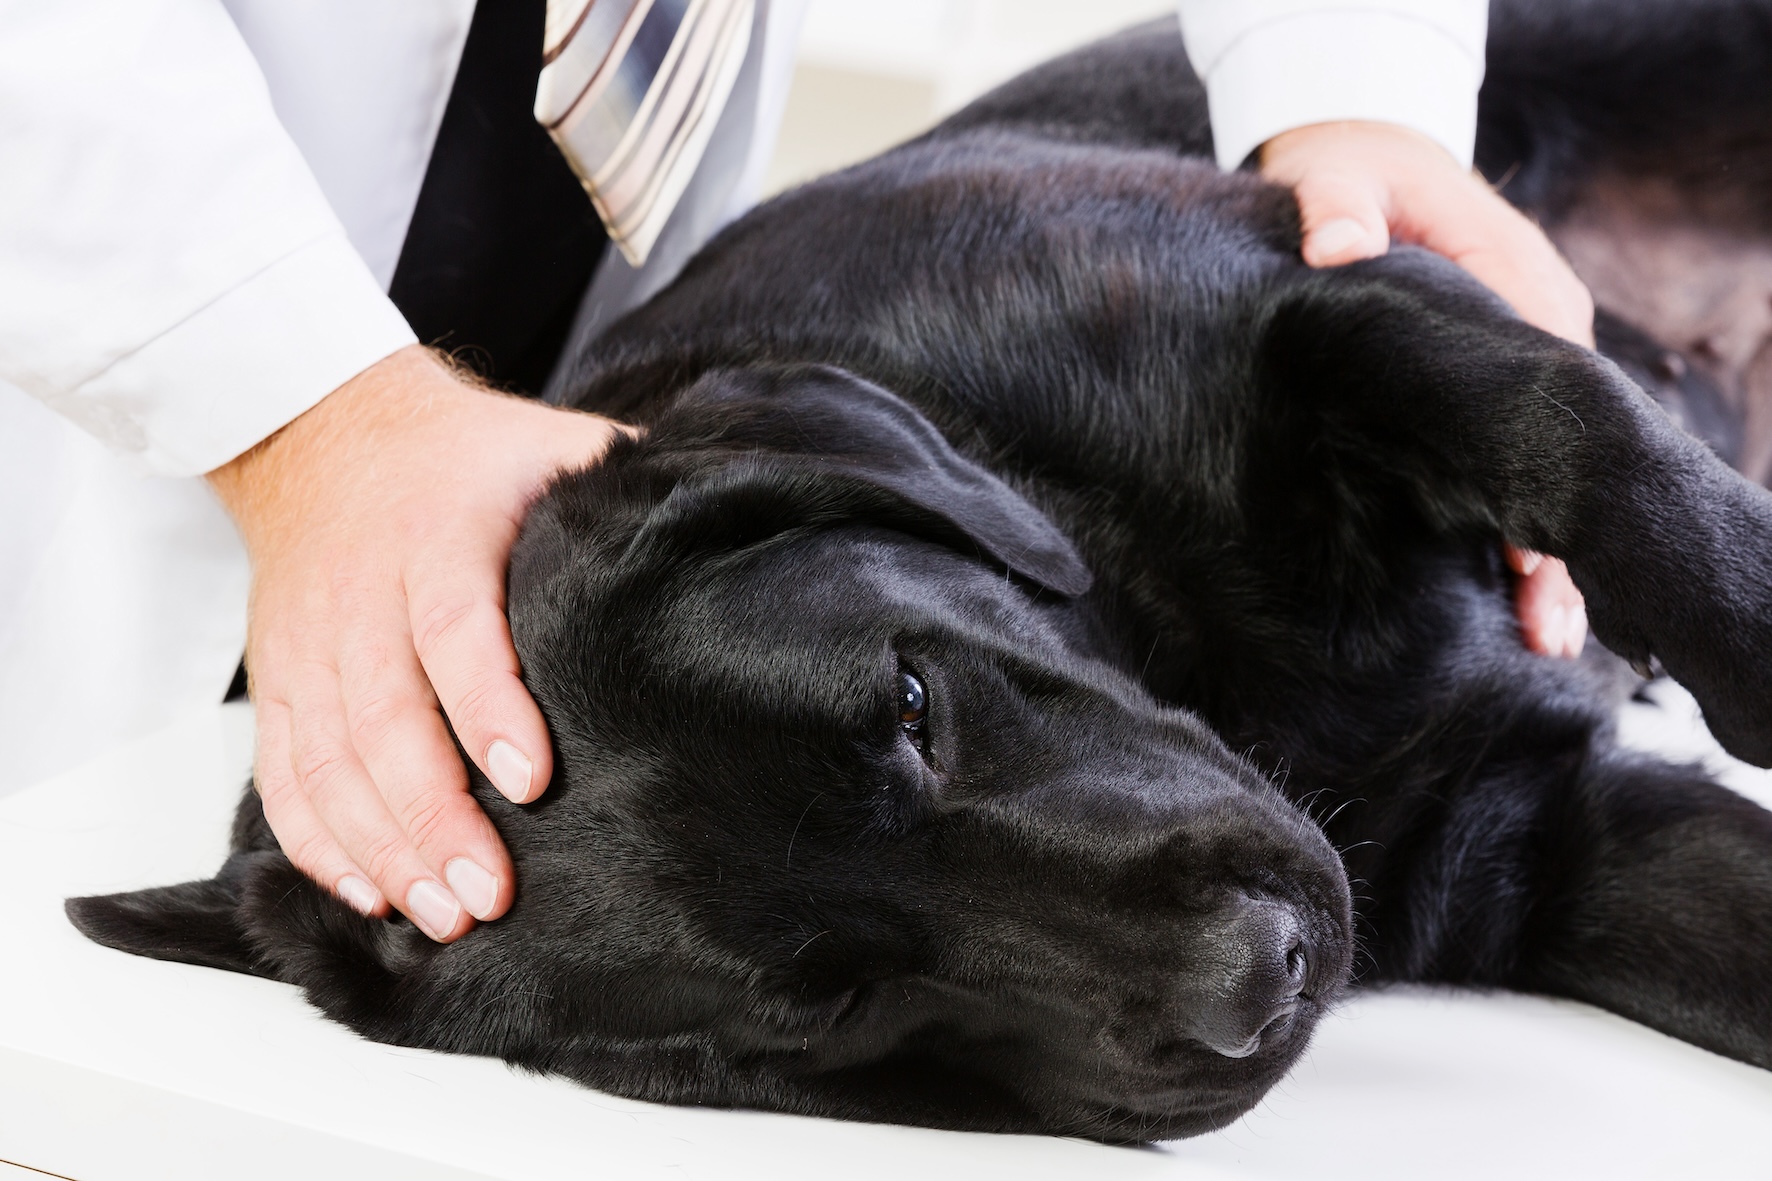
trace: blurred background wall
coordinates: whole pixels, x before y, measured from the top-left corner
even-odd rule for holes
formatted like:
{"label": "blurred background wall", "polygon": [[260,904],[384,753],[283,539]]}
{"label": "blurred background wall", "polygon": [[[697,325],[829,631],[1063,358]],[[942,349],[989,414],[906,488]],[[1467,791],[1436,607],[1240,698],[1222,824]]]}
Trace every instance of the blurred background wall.
{"label": "blurred background wall", "polygon": [[1158,16],[1175,17],[1175,0],[811,0],[778,147],[765,185],[769,194],[871,155],[922,131],[948,113],[1030,65],[1119,29]]}

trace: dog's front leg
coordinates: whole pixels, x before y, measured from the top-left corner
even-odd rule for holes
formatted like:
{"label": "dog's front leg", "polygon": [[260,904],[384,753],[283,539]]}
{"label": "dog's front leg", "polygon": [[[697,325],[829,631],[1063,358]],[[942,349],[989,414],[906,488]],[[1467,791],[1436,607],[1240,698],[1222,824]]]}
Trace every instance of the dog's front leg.
{"label": "dog's front leg", "polygon": [[1741,477],[1667,419],[1647,395],[1604,358],[1529,327],[1450,264],[1409,249],[1384,258],[1303,277],[1274,300],[1262,344],[1263,382],[1270,396],[1310,408],[1344,452],[1408,487],[1429,519],[1447,528],[1488,527],[1514,544],[1562,557],[1586,598],[1594,632],[1609,648],[1642,667],[1655,657],[1699,699],[1715,737],[1734,754],[1762,766],[1772,765],[1772,495]]}
{"label": "dog's front leg", "polygon": [[1772,1069],[1772,888],[1772,812],[1706,779],[1697,769],[1666,766],[1635,755],[1600,753],[1582,769],[1568,795],[1548,811],[1534,849],[1541,888],[1533,902],[1514,970],[1497,984],[1583,999],[1727,1056]]}

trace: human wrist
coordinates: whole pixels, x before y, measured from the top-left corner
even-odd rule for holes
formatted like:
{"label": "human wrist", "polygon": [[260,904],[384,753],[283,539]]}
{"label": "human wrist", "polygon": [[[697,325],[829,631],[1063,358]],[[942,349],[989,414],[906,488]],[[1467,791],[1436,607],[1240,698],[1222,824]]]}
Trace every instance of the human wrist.
{"label": "human wrist", "polygon": [[1376,120],[1333,120],[1295,127],[1274,135],[1258,147],[1255,160],[1263,175],[1288,181],[1297,180],[1296,173],[1320,156],[1343,161],[1379,154],[1432,167],[1442,166],[1463,174],[1465,169],[1443,144],[1409,126]]}
{"label": "human wrist", "polygon": [[436,487],[437,474],[473,469],[495,497],[525,502],[555,470],[596,461],[617,437],[634,429],[602,416],[548,406],[487,388],[434,350],[414,344],[394,352],[350,379],[307,411],[250,450],[205,475],[208,482],[235,522],[256,562],[274,546],[285,547],[309,524],[322,519],[315,506],[332,505],[331,520],[378,496],[391,500],[416,487]]}
{"label": "human wrist", "polygon": [[365,455],[385,428],[411,419],[451,386],[467,387],[428,348],[412,344],[395,351],[356,375],[257,445],[204,476],[239,528],[251,550],[268,524],[288,517],[288,506],[311,501],[315,481],[327,479],[327,471]]}

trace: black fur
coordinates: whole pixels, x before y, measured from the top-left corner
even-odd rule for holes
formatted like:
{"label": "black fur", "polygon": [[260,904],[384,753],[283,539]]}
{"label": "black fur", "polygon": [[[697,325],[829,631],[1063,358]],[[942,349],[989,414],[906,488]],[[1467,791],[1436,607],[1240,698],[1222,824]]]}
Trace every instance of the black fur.
{"label": "black fur", "polygon": [[[1753,762],[1772,760],[1772,500],[1675,427],[1613,363],[1529,329],[1449,263],[1409,249],[1331,272],[1304,268],[1290,194],[1210,167],[1201,92],[1171,27],[1153,25],[1031,72],[909,146],[770,202],[722,234],[673,286],[577,358],[574,402],[646,424],[596,468],[560,479],[531,511],[509,574],[512,631],[557,745],[554,786],[526,808],[474,787],[514,855],[521,891],[510,915],[442,948],[405,923],[361,919],[289,867],[248,796],[232,857],[216,881],[69,903],[76,924],[113,947],[288,979],[327,1013],[382,1041],[494,1055],[638,1098],[1136,1141],[1205,1131],[1240,1116],[1286,1071],[1359,962],[1362,978],[1515,987],[1583,998],[1744,1062],[1772,1063],[1772,817],[1688,769],[1617,750],[1600,678],[1520,647],[1498,549],[1502,538],[1566,558],[1606,645],[1640,663],[1657,657],[1698,696],[1720,740]],[[1617,113],[1577,87],[1551,116],[1485,99],[1485,142],[1532,142],[1545,179],[1616,147]],[[1635,21],[1698,25],[1704,10],[1668,4],[1612,8],[1594,25],[1544,24],[1583,51]],[[1492,78],[1563,50],[1503,6]],[[928,720],[903,727],[894,697],[906,672],[927,687]],[[1772,67],[1772,40],[1737,50]]]}

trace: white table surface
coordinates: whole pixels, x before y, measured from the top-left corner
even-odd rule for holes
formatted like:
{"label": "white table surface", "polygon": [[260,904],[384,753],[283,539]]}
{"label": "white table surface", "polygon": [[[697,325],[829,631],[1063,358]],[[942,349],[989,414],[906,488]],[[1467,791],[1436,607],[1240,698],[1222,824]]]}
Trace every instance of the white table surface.
{"label": "white table surface", "polygon": [[[250,760],[250,719],[239,706],[199,713],[153,737],[0,802],[0,893],[7,901],[0,961],[0,1160],[83,1181],[171,1178],[465,1178],[674,1177],[862,1178],[993,1177],[1381,1179],[1396,1178],[1772,1178],[1772,1074],[1731,1062],[1582,1005],[1509,995],[1401,989],[1353,998],[1322,1023],[1308,1057],[1249,1116],[1214,1136],[1146,1148],[1115,1148],[1064,1140],[959,1134],[738,1112],[656,1107],[513,1071],[495,1061],[392,1048],[367,1042],[317,1016],[291,987],[224,972],[133,957],[88,943],[63,918],[62,898],[210,876],[222,859],[229,819]],[[1638,709],[1626,727],[1640,741],[1699,753],[1707,740],[1689,724],[1690,702],[1673,689],[1666,710]],[[1738,766],[1730,774],[1767,800],[1767,776]]]}

